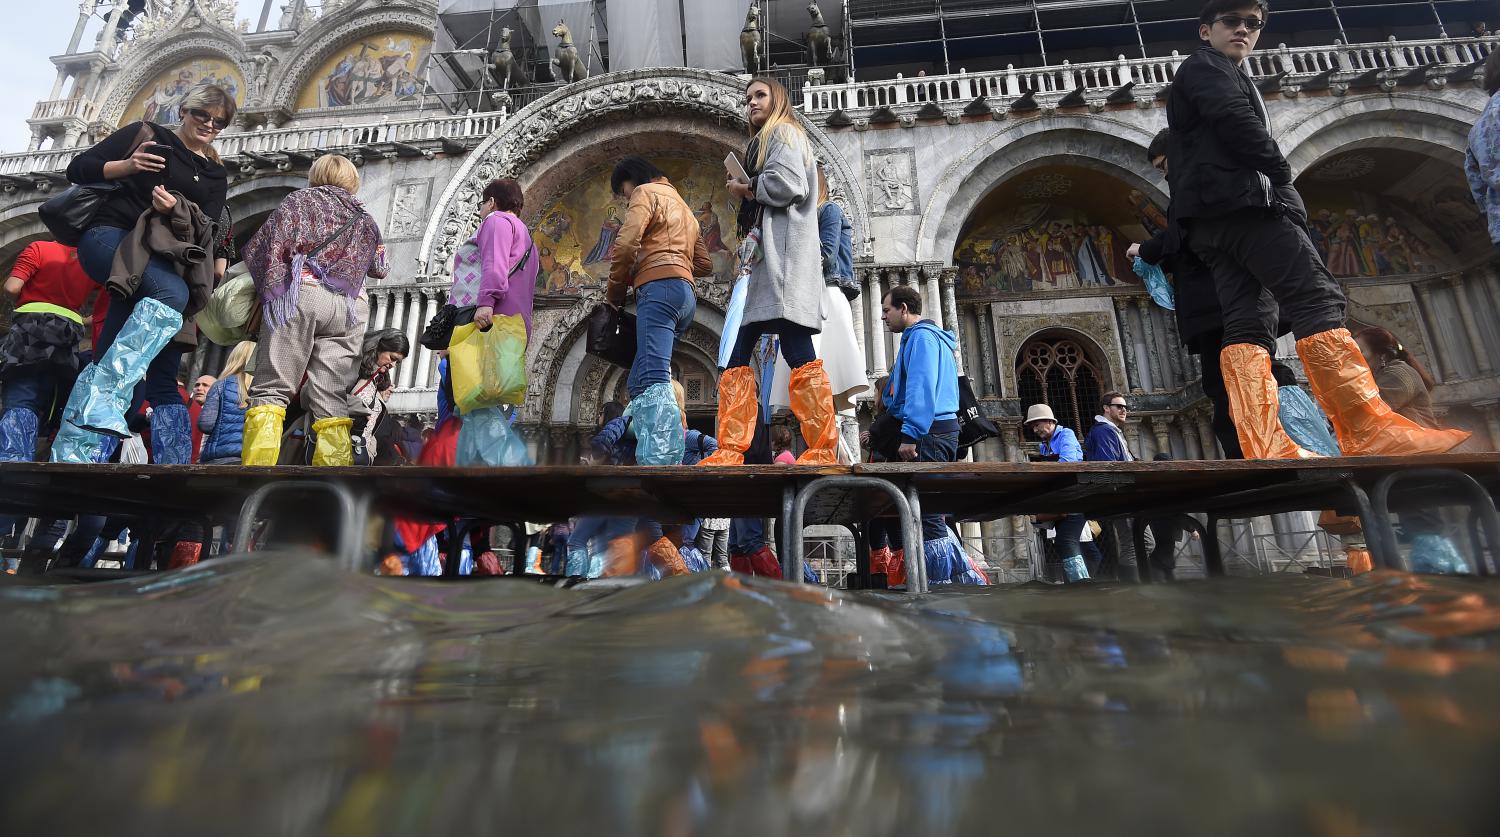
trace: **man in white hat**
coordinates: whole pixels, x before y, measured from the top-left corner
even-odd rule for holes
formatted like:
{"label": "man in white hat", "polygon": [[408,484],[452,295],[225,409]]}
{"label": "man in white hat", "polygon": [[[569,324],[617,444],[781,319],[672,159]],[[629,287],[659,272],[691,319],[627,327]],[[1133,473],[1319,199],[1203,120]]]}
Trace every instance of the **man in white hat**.
{"label": "man in white hat", "polygon": [[[1083,462],[1083,451],[1075,433],[1069,428],[1059,425],[1051,409],[1045,404],[1037,403],[1028,408],[1025,425],[1040,441],[1040,454],[1044,461]],[[1070,583],[1089,579],[1090,575],[1081,553],[1080,540],[1086,521],[1082,514],[1065,514],[1053,523],[1056,533],[1055,546],[1062,561],[1066,579]]]}

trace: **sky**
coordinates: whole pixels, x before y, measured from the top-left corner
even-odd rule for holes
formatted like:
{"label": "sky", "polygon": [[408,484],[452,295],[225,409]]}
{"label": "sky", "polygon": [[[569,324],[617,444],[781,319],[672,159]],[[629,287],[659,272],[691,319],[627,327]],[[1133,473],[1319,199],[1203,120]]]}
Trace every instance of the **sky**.
{"label": "sky", "polygon": [[[8,23],[0,28],[0,55],[5,55],[10,68],[5,84],[0,84],[0,153],[25,152],[30,136],[29,127],[25,121],[31,114],[36,103],[49,97],[57,73],[49,58],[65,51],[76,21],[78,5],[74,0],[0,0],[0,19]],[[262,4],[262,0],[239,0],[239,17],[257,21]],[[95,17],[86,31],[83,44],[91,44],[103,22]],[[271,14],[279,15],[279,2]]]}

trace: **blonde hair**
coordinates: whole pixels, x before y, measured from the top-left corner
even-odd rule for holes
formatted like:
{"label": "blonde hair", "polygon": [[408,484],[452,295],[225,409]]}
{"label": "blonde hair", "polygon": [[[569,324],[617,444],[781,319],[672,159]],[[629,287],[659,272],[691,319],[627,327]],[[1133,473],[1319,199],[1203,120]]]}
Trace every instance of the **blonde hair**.
{"label": "blonde hair", "polygon": [[758,146],[757,156],[754,164],[757,170],[764,167],[771,141],[776,139],[793,144],[806,156],[810,153],[805,130],[797,120],[787,90],[780,82],[772,78],[755,77],[746,87],[747,93],[755,84],[765,85],[770,93],[771,108],[768,117],[759,129],[751,128],[757,140]]}
{"label": "blonde hair", "polygon": [[829,201],[828,182],[822,165],[820,162],[816,167],[818,183],[818,205],[821,206]]}
{"label": "blonde hair", "polygon": [[219,376],[219,380],[224,380],[238,374],[239,406],[245,409],[248,405],[248,395],[254,375],[244,370],[254,355],[257,346],[256,342],[247,340],[239,343],[232,349]]}
{"label": "blonde hair", "polygon": [[354,164],[346,157],[336,154],[329,154],[320,157],[312,163],[308,173],[309,185],[313,187],[329,185],[343,189],[352,194],[356,193],[360,186],[360,177]]}
{"label": "blonde hair", "polygon": [[[188,109],[199,109],[203,110],[216,109],[222,111],[224,119],[232,121],[237,111],[237,106],[233,96],[221,87],[216,85],[205,85],[191,91],[184,99],[179,108],[179,117],[185,117]],[[223,162],[211,142],[205,149],[205,155],[215,162]]]}
{"label": "blonde hair", "polygon": [[687,424],[685,390],[682,384],[674,378],[670,380],[674,395],[680,411],[684,428],[686,428]]}

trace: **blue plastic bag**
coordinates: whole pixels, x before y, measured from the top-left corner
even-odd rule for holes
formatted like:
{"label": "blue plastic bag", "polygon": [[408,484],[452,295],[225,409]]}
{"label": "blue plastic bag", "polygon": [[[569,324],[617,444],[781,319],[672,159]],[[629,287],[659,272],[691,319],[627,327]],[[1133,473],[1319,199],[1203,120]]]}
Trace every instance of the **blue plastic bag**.
{"label": "blue plastic bag", "polygon": [[638,396],[632,399],[624,414],[630,421],[630,431],[636,436],[636,464],[641,465],[681,465],[685,449],[685,436],[681,413],[670,383],[658,383],[650,386]]}
{"label": "blue plastic bag", "polygon": [[456,447],[455,462],[460,466],[514,467],[531,465],[532,461],[522,440],[510,425],[510,421],[500,407],[486,407],[463,415]]}
{"label": "blue plastic bag", "polygon": [[1159,266],[1147,263],[1139,257],[1135,257],[1133,265],[1134,272],[1143,279],[1145,285],[1152,299],[1160,306],[1168,310],[1175,310],[1174,290],[1172,286]]}
{"label": "blue plastic bag", "polygon": [[693,573],[705,572],[710,569],[710,564],[699,549],[694,545],[685,542],[679,551],[688,570]]}
{"label": "blue plastic bag", "polygon": [[1426,574],[1463,575],[1470,574],[1469,566],[1448,537],[1434,533],[1423,533],[1412,536],[1409,559],[1413,572]]}
{"label": "blue plastic bag", "polygon": [[1323,456],[1336,457],[1340,455],[1340,449],[1328,426],[1328,420],[1321,410],[1298,385],[1278,387],[1279,418],[1289,437],[1303,448]]}
{"label": "blue plastic bag", "polygon": [[718,357],[718,365],[720,369],[726,369],[735,344],[737,340],[742,321],[748,284],[748,277],[742,277],[735,282],[726,309]]}

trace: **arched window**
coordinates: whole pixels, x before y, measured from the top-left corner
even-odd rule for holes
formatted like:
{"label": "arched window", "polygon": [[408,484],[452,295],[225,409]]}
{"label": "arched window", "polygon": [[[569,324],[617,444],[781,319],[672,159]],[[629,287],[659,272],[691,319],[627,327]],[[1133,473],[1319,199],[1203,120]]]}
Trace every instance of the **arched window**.
{"label": "arched window", "polygon": [[1064,337],[1039,337],[1030,341],[1022,347],[1015,362],[1022,414],[1034,404],[1045,403],[1050,407],[1061,425],[1071,428],[1082,438],[1093,424],[1101,398],[1103,377],[1078,341]]}

